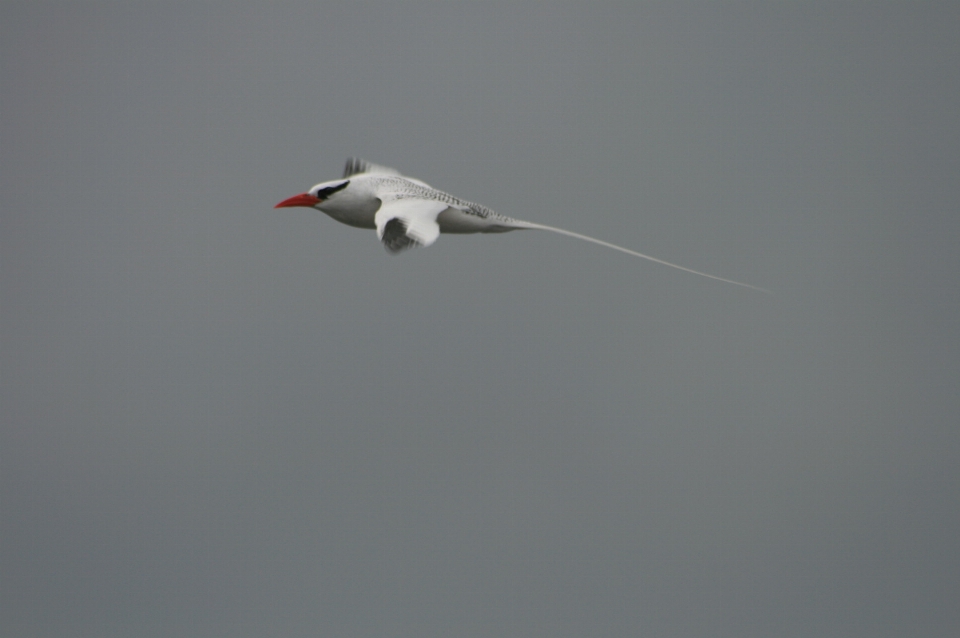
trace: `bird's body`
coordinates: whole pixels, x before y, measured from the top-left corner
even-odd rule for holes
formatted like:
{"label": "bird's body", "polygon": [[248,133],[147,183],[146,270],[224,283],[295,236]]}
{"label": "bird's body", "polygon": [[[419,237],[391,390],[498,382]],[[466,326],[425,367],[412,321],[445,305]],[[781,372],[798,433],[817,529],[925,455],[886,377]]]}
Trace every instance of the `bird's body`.
{"label": "bird's body", "polygon": [[404,176],[393,169],[351,158],[347,162],[342,179],[317,184],[308,191],[277,204],[276,208],[298,206],[317,208],[339,222],[359,228],[376,229],[379,238],[389,252],[394,253],[417,246],[429,246],[443,233],[499,233],[522,229],[548,230],[594,243],[698,275],[759,290],[754,286],[707,274],[664,261],[600,240],[561,229],[507,217],[481,205],[463,200],[434,188],[419,180]]}
{"label": "bird's body", "polygon": [[376,214],[382,205],[405,200],[428,202],[447,205],[437,216],[437,223],[441,233],[503,232],[514,228],[508,225],[517,221],[497,214],[484,206],[463,200],[406,177],[374,174],[359,174],[349,180],[349,184],[342,196],[318,207],[336,220],[346,224],[362,228],[376,228]]}

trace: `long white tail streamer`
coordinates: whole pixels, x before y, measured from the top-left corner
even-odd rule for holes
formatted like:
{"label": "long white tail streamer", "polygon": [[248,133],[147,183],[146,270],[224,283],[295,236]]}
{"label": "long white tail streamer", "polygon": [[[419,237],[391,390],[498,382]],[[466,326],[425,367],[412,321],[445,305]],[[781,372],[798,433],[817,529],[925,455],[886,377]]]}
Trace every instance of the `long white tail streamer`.
{"label": "long white tail streamer", "polygon": [[698,271],[675,264],[647,255],[595,238],[559,228],[523,221],[519,227],[524,228],[546,230],[600,245],[663,265],[708,278],[748,288],[761,292],[769,294],[768,290],[752,285]]}

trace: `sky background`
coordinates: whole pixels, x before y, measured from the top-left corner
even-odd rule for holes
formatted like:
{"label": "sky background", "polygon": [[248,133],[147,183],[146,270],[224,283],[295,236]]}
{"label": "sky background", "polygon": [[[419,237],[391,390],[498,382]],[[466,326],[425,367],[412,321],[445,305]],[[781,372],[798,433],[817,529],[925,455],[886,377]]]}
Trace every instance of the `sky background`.
{"label": "sky background", "polygon": [[[943,2],[516,3],[66,2],[3,2],[0,23],[0,636],[468,636],[957,636],[960,623],[960,4]],[[371,232],[350,228],[308,209],[273,209],[273,204],[339,174],[351,154],[383,164],[507,215],[585,233],[686,266],[770,289],[771,295],[712,281],[550,233],[442,236],[433,247],[390,257]]]}

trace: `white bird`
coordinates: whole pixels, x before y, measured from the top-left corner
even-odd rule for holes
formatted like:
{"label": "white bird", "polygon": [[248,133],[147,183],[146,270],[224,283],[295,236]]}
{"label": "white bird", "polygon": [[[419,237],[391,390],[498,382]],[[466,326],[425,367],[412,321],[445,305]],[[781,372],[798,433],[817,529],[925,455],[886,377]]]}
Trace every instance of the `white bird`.
{"label": "white bird", "polygon": [[347,162],[341,179],[319,183],[306,192],[279,202],[275,207],[306,207],[318,209],[341,223],[361,228],[376,229],[378,237],[389,252],[396,253],[409,248],[432,245],[441,233],[499,233],[522,229],[547,230],[597,244],[697,275],[765,292],[762,288],[694,270],[668,262],[591,237],[558,228],[511,218],[497,213],[481,205],[463,200],[433,188],[422,181],[401,175],[397,170],[350,157]]}

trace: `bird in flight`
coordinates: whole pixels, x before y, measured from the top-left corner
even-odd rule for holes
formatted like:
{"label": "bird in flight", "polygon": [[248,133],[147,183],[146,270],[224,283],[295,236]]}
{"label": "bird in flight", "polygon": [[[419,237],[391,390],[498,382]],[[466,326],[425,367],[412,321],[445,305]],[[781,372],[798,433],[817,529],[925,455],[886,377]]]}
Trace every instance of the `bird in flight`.
{"label": "bird in flight", "polygon": [[559,228],[520,220],[501,215],[484,206],[463,200],[433,188],[422,181],[401,175],[397,170],[350,157],[347,162],[341,179],[319,183],[306,192],[279,202],[274,208],[305,207],[318,209],[341,223],[360,228],[374,229],[387,251],[394,254],[410,248],[432,245],[441,233],[499,233],[522,229],[546,230],[597,244],[686,272],[764,292],[768,291],[752,285],[697,271],[594,238]]}

